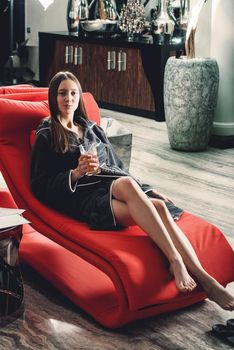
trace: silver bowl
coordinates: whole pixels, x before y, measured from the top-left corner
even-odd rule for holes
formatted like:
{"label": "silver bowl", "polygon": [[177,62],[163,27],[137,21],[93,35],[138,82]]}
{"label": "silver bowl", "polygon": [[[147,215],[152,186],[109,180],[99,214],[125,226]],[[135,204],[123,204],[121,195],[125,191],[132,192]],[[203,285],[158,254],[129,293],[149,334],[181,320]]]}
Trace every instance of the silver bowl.
{"label": "silver bowl", "polygon": [[83,30],[86,32],[91,33],[89,32],[108,33],[112,33],[116,32],[118,25],[118,21],[116,20],[104,20],[98,19],[96,20],[90,20],[80,21],[80,24]]}

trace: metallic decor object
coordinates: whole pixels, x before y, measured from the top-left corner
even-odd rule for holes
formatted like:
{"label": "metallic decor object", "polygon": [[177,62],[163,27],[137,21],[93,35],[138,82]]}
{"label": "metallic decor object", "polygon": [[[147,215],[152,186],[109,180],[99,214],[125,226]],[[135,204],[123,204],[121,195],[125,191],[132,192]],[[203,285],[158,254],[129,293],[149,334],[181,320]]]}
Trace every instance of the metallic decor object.
{"label": "metallic decor object", "polygon": [[168,10],[169,0],[161,0],[160,3],[160,10],[158,15],[156,19],[152,20],[151,24],[152,28],[152,34],[154,42],[157,43],[161,44],[170,43],[174,31],[175,23],[170,16],[168,12]]}
{"label": "metallic decor object", "polygon": [[90,2],[89,9],[89,18],[90,20],[94,20],[98,19],[105,20],[107,19],[115,21],[119,19],[119,15],[117,11],[116,4],[115,0],[93,0]]}
{"label": "metallic decor object", "polygon": [[84,33],[84,34],[107,35],[113,35],[117,31],[119,22],[119,15],[116,8],[116,4],[114,0],[91,0],[89,7],[89,18],[86,20],[81,20],[80,25]]}
{"label": "metallic decor object", "polygon": [[109,34],[107,33],[113,34],[117,31],[118,25],[119,22],[116,20],[112,20],[106,19],[108,20],[95,19],[97,20],[93,20],[81,21],[80,24],[84,32],[89,33],[102,34],[104,33]]}
{"label": "metallic decor object", "polygon": [[24,313],[24,288],[18,258],[18,249],[22,235],[22,226],[16,226],[16,227],[0,230],[0,326],[6,325],[8,323],[13,321]]}
{"label": "metallic decor object", "polygon": [[68,0],[67,11],[67,23],[68,31],[70,35],[78,35],[79,33],[79,27],[80,21],[89,19],[89,8],[88,1],[86,0]]}
{"label": "metallic decor object", "polygon": [[188,24],[190,12],[190,0],[180,0],[180,26],[181,30],[185,31],[186,32]]}
{"label": "metallic decor object", "polygon": [[126,5],[123,5],[120,15],[120,28],[122,32],[127,34],[128,40],[130,41],[134,40],[134,37],[137,36],[141,35],[145,27],[145,14],[144,5],[140,3],[142,2],[139,0],[128,0]]}

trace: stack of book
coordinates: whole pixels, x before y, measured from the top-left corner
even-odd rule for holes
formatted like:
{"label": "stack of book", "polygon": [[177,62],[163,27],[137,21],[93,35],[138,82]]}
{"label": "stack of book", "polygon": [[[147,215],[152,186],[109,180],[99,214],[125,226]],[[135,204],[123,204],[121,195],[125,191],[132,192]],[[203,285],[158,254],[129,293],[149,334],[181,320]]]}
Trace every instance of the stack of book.
{"label": "stack of book", "polygon": [[28,219],[27,221],[21,214],[25,211],[23,209],[19,209],[3,208],[0,207],[0,234],[1,232],[13,227],[24,224],[29,223]]}

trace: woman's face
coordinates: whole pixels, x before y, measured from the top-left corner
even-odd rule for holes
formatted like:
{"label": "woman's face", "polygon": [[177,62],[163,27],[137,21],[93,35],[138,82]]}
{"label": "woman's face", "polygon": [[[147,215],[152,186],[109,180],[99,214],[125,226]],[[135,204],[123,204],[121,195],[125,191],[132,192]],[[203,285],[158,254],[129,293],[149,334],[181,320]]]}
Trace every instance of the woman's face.
{"label": "woman's face", "polygon": [[73,118],[74,112],[77,108],[79,104],[80,98],[80,93],[78,87],[74,81],[69,79],[66,79],[61,82],[58,88],[57,97],[57,101],[60,117],[65,118],[69,118],[67,117]]}

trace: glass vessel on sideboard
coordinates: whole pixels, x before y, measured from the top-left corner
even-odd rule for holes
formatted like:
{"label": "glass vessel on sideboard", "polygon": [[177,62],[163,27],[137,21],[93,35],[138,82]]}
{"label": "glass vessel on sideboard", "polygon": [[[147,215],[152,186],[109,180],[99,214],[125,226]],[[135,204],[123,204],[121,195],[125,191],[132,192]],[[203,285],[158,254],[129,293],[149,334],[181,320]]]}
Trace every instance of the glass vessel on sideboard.
{"label": "glass vessel on sideboard", "polygon": [[188,23],[190,12],[190,0],[180,0],[180,25],[181,29],[185,30],[186,31]]}
{"label": "glass vessel on sideboard", "polygon": [[88,1],[86,0],[68,0],[67,11],[67,23],[68,31],[70,35],[78,35],[79,33],[79,29],[80,21],[89,19],[89,8]]}
{"label": "glass vessel on sideboard", "polygon": [[94,20],[98,19],[105,20],[112,20],[114,21],[119,19],[119,15],[117,11],[117,8],[115,0],[92,0],[89,5],[89,20]]}
{"label": "glass vessel on sideboard", "polygon": [[160,7],[159,13],[156,18],[156,19],[152,20],[151,24],[152,28],[152,33],[153,39],[155,43],[163,44],[170,43],[173,35],[175,24],[174,20],[171,17],[168,12],[168,10],[169,0],[160,0],[159,3],[159,9]]}

